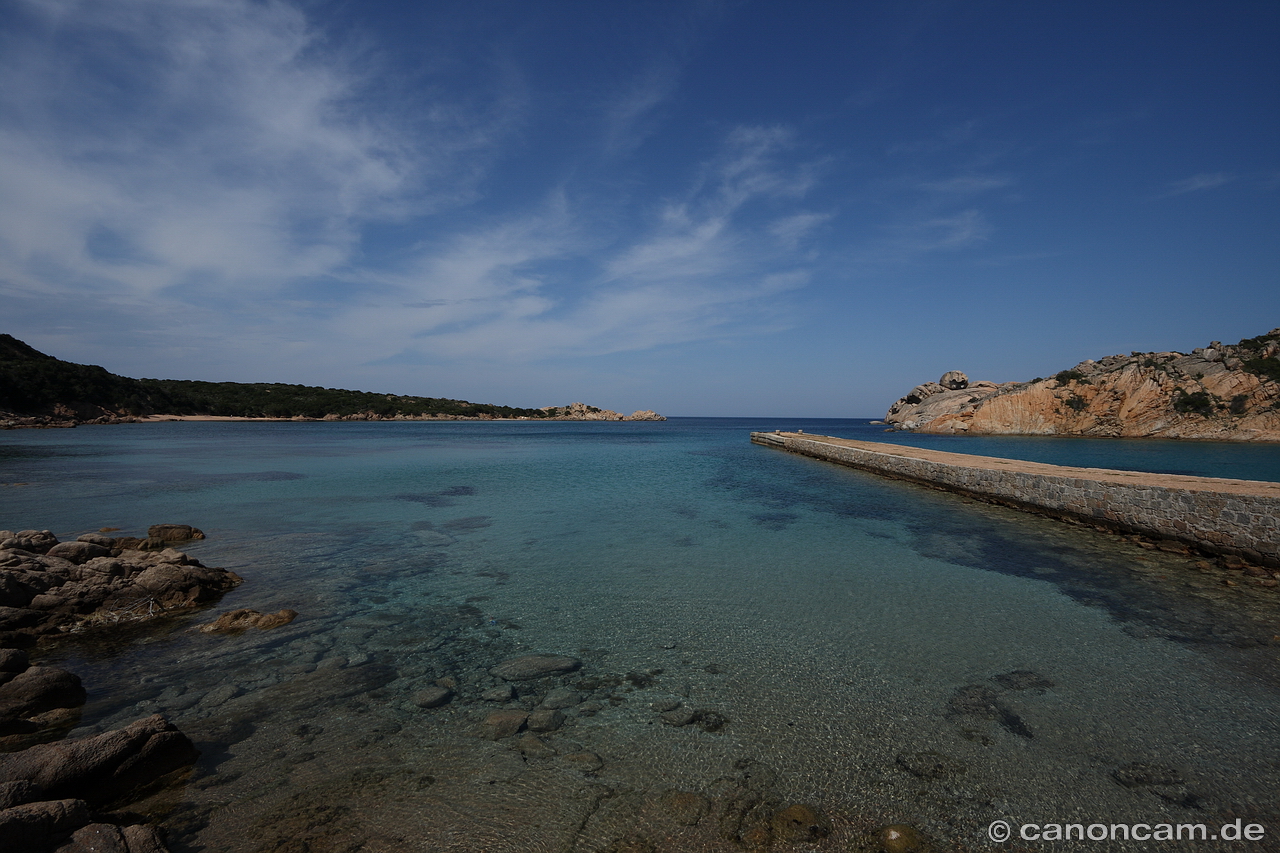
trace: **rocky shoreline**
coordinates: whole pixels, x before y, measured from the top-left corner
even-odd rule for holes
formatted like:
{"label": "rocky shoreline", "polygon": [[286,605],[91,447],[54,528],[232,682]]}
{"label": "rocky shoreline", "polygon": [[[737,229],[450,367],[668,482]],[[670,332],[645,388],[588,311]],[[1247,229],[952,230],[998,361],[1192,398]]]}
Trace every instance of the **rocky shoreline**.
{"label": "rocky shoreline", "polygon": [[207,566],[170,546],[205,537],[201,531],[187,525],[152,525],[146,538],[86,534],[71,542],[61,542],[48,530],[0,531],[0,853],[88,853],[95,850],[122,853],[166,853],[159,832],[122,809],[187,772],[200,754],[190,739],[158,714],[96,736],[61,740],[77,723],[88,695],[78,676],[59,668],[32,664],[26,651],[39,640],[163,618],[208,603],[242,581],[232,572]]}
{"label": "rocky shoreline", "polygon": [[1174,352],[1138,352],[1085,361],[1050,378],[1037,378],[1029,382],[971,381],[962,371],[949,371],[937,381],[918,385],[891,406],[883,421],[896,429],[936,434],[1143,437],[1245,441],[1280,441],[1280,331],[1279,327],[1266,334],[1228,346],[1216,341],[1189,354]]}
{"label": "rocky shoreline", "polygon": [[48,530],[0,531],[0,646],[30,647],[37,638],[86,630],[94,627],[144,621],[208,603],[241,583],[241,577],[224,569],[207,567],[171,545],[204,538],[204,532],[186,525],[152,525],[146,538],[108,536],[109,531],[82,535],[74,542],[61,542]]}

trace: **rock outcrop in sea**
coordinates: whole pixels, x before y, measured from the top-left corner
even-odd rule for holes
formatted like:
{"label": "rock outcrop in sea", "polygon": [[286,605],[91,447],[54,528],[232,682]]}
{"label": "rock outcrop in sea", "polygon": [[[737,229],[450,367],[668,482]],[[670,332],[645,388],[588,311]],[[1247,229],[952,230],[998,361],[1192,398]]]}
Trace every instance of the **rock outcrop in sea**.
{"label": "rock outcrop in sea", "polygon": [[0,645],[28,645],[40,636],[80,631],[90,627],[142,621],[211,602],[240,583],[241,577],[225,569],[207,566],[170,545],[205,537],[201,531],[188,525],[152,525],[147,538],[107,536],[101,533],[84,534],[72,542],[61,542],[48,530],[0,531]]}
{"label": "rock outcrop in sea", "polygon": [[1169,352],[1132,353],[1085,361],[1050,378],[1038,378],[1028,382],[971,382],[961,371],[949,371],[937,381],[921,384],[893,404],[883,420],[897,429],[939,434],[1046,435],[1280,441],[1280,332],[1280,328],[1230,346],[1217,341],[1189,353]]}
{"label": "rock outcrop in sea", "polygon": [[627,416],[615,411],[602,409],[579,402],[575,402],[565,406],[555,406],[543,407],[542,411],[547,412],[548,419],[584,421],[589,420],[627,421],[666,421],[665,417],[650,410],[638,410]]}

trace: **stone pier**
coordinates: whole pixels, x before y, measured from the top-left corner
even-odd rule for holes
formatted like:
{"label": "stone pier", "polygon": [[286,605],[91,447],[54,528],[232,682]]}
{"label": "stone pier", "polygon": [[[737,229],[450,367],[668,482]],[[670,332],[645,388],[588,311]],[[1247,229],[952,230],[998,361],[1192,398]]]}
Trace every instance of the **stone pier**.
{"label": "stone pier", "polygon": [[898,445],[788,432],[752,432],[751,441],[891,477],[921,483],[1020,508],[1154,538],[1176,540],[1205,552],[1238,556],[1248,561],[1274,567],[1280,566],[1280,483],[1072,467],[922,449]]}

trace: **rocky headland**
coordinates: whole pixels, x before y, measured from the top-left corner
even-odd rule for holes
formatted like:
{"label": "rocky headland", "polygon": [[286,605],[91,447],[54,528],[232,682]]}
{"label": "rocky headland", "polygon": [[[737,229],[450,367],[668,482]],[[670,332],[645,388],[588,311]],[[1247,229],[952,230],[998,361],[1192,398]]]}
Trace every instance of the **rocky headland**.
{"label": "rocky headland", "polygon": [[1216,342],[1187,354],[1176,352],[1137,352],[1084,361],[1049,378],[1037,378],[1029,382],[970,381],[962,371],[949,371],[937,381],[919,385],[892,405],[883,421],[897,429],[939,434],[1096,436],[1101,437],[1153,437],[1280,442],[1280,332],[1279,328],[1231,346]]}

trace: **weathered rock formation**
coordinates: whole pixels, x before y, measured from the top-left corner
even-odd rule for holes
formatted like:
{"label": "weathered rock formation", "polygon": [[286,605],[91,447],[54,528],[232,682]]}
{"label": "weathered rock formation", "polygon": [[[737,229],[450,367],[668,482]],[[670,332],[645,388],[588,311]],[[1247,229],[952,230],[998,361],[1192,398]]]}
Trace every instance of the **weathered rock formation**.
{"label": "weathered rock formation", "polygon": [[77,676],[55,667],[31,665],[25,651],[0,647],[0,853],[87,853],[91,851],[118,851],[122,853],[164,853],[166,849],[155,829],[141,825],[116,825],[121,816],[95,815],[95,810],[122,806],[193,763],[199,754],[190,740],[159,715],[135,722],[121,729],[82,739],[47,742],[63,736],[78,718],[77,708],[85,703],[86,692]]}
{"label": "weathered rock formation", "polygon": [[0,752],[18,749],[49,739],[50,735],[65,734],[79,719],[78,709],[86,702],[87,694],[78,676],[59,668],[43,666],[31,666],[25,652],[17,649],[0,649]]}
{"label": "weathered rock formation", "polygon": [[72,632],[91,626],[141,621],[207,603],[242,582],[236,574],[221,568],[207,567],[169,544],[205,537],[200,530],[184,525],[155,525],[146,539],[87,534],[72,542],[61,542],[48,530],[0,531],[0,645],[27,645],[37,636]]}
{"label": "weathered rock formation", "polygon": [[922,383],[892,405],[884,421],[898,429],[940,434],[1117,436],[1270,441],[1280,441],[1280,328],[1232,346],[1216,342],[1188,353],[1159,352],[1109,356],[1098,361],[1087,360],[1048,379],[1006,383],[970,382],[960,371],[950,371],[937,382]]}
{"label": "weathered rock formation", "polygon": [[629,415],[625,416],[615,411],[602,409],[579,402],[575,402],[565,406],[559,407],[555,406],[543,407],[541,411],[548,412],[548,419],[563,420],[654,421],[665,421],[666,418],[650,410],[638,410]]}
{"label": "weathered rock formation", "polygon": [[92,737],[31,746],[20,752],[0,754],[0,853],[32,853],[110,850],[125,853],[163,853],[166,849],[154,829],[140,825],[119,826],[96,820],[92,810],[127,804],[167,777],[192,765],[199,754],[190,740],[158,714],[117,730]]}

